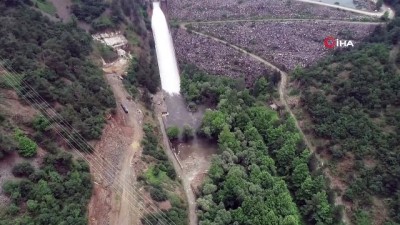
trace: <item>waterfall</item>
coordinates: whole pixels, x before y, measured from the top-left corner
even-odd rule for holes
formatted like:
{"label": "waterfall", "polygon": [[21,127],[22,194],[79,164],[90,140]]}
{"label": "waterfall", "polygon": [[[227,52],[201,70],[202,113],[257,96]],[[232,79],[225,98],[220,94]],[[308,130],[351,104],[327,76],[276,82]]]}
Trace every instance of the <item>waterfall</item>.
{"label": "waterfall", "polygon": [[167,22],[165,16],[160,7],[160,2],[153,2],[153,11],[151,23],[154,37],[158,63],[161,81],[161,85],[163,90],[172,95],[175,94],[180,94],[180,79],[176,60],[174,48],[171,35],[169,31]]}

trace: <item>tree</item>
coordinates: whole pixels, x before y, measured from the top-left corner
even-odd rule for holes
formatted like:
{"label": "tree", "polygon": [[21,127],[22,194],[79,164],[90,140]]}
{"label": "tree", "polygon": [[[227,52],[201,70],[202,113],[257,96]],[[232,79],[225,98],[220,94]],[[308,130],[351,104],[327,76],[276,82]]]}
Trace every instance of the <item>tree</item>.
{"label": "tree", "polygon": [[33,127],[37,130],[42,132],[47,131],[50,125],[50,121],[42,115],[39,115],[35,117],[32,123]]}
{"label": "tree", "polygon": [[291,178],[293,184],[297,189],[301,187],[301,184],[307,179],[310,174],[308,166],[306,163],[302,163],[298,165],[294,168],[294,170]]}
{"label": "tree", "polygon": [[33,166],[28,162],[23,162],[14,166],[14,168],[12,170],[13,175],[19,177],[23,176],[27,177],[34,173],[35,170]]}
{"label": "tree", "polygon": [[219,134],[226,125],[228,125],[227,122],[226,114],[220,111],[216,110],[207,110],[204,116],[202,125],[202,129],[204,133],[208,133],[206,132],[207,130],[205,129],[208,129],[210,139],[211,138],[217,138]]}
{"label": "tree", "polygon": [[269,91],[270,86],[266,78],[264,77],[260,77],[255,83],[253,90],[253,95],[257,97],[259,96],[266,95]]}
{"label": "tree", "polygon": [[158,202],[164,201],[168,199],[167,193],[160,187],[152,187],[150,190],[150,195],[152,198],[153,199]]}
{"label": "tree", "polygon": [[173,127],[169,127],[167,130],[167,135],[170,140],[174,140],[178,138],[179,136],[179,128],[176,126],[171,126]]}
{"label": "tree", "polygon": [[220,133],[218,137],[219,146],[221,150],[227,150],[229,149],[235,152],[238,152],[241,148],[240,143],[235,136],[235,134],[229,130],[229,128],[227,124]]}
{"label": "tree", "polygon": [[376,10],[378,10],[378,12],[381,8],[383,4],[383,0],[378,0],[376,3]]}
{"label": "tree", "polygon": [[305,211],[309,216],[309,221],[313,221],[317,224],[332,224],[333,220],[332,219],[332,209],[328,202],[327,195],[325,191],[320,191],[313,195],[312,199],[308,201],[307,202],[306,200],[307,204],[305,207]]}
{"label": "tree", "polygon": [[10,137],[9,135],[4,135],[6,134],[2,133],[6,131],[1,131],[0,136],[0,159],[4,158],[6,156],[17,149],[17,144],[15,138]]}
{"label": "tree", "polygon": [[183,128],[182,133],[183,139],[187,141],[188,140],[192,139],[194,137],[194,133],[193,128],[189,125],[185,124]]}
{"label": "tree", "polygon": [[367,212],[360,210],[356,212],[355,219],[356,223],[354,224],[359,225],[372,225],[373,223],[371,221],[369,216]]}
{"label": "tree", "polygon": [[15,138],[19,145],[18,150],[19,153],[24,157],[32,157],[35,155],[36,155],[37,148],[37,144],[33,141],[24,135],[21,130],[17,129],[15,132]]}

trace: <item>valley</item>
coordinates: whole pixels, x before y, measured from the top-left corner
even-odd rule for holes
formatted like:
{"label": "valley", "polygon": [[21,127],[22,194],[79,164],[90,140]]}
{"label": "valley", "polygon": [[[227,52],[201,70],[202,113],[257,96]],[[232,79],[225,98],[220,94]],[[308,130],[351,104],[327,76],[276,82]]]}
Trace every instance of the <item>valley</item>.
{"label": "valley", "polygon": [[[399,15],[400,3],[396,0],[373,1],[255,0],[196,1],[188,0],[155,2],[138,0],[65,1],[51,0],[20,0],[0,2],[0,8],[4,13],[0,18],[0,75],[0,224],[88,224],[97,225],[160,224],[189,225],[202,224],[308,224],[395,225],[400,223],[399,212],[398,138],[399,130],[399,64],[398,43],[400,35]],[[326,37],[354,42],[354,47],[328,49],[324,43]]]}

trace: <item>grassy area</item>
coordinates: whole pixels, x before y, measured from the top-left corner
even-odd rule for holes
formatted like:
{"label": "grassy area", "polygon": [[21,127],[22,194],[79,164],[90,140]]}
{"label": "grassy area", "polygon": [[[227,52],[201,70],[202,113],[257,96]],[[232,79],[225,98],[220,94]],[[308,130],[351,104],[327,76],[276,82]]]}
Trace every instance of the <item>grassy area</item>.
{"label": "grassy area", "polygon": [[133,30],[128,28],[127,30],[126,28],[125,35],[129,43],[133,46],[139,46],[140,42],[140,38]]}
{"label": "grassy area", "polygon": [[153,167],[155,166],[151,166],[145,171],[144,176],[147,182],[151,185],[160,185],[165,182],[168,178],[168,177],[165,171],[159,170],[160,169]]}
{"label": "grassy area", "polygon": [[33,0],[34,5],[42,11],[49,14],[54,16],[56,13],[56,9],[52,3],[48,0]]}
{"label": "grassy area", "polygon": [[[4,75],[0,77],[0,87],[11,88],[15,86],[19,87],[21,83],[23,76],[19,74],[15,75],[8,74],[4,74]],[[8,76],[13,76],[12,78]]]}

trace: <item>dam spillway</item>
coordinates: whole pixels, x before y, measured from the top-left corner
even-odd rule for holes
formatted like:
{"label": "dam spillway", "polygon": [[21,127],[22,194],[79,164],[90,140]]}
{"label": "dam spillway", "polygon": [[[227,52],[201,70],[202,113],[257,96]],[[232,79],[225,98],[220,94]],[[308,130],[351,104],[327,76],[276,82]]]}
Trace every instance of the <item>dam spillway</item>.
{"label": "dam spillway", "polygon": [[193,128],[197,129],[200,125],[203,117],[204,108],[200,107],[198,111],[194,112],[189,112],[187,108],[186,103],[183,97],[180,93],[180,77],[174,49],[174,44],[169,29],[166,18],[161,8],[160,2],[153,2],[153,12],[151,22],[155,43],[158,64],[161,82],[161,86],[163,90],[164,102],[166,107],[165,109],[169,116],[164,117],[164,121],[167,127],[176,126],[182,129],[185,124],[189,125]]}
{"label": "dam spillway", "polygon": [[179,72],[176,59],[175,52],[172,39],[165,16],[163,12],[160,7],[160,2],[153,2],[153,12],[151,22],[155,44],[161,82],[161,86],[164,91],[171,95],[180,94],[180,81]]}

